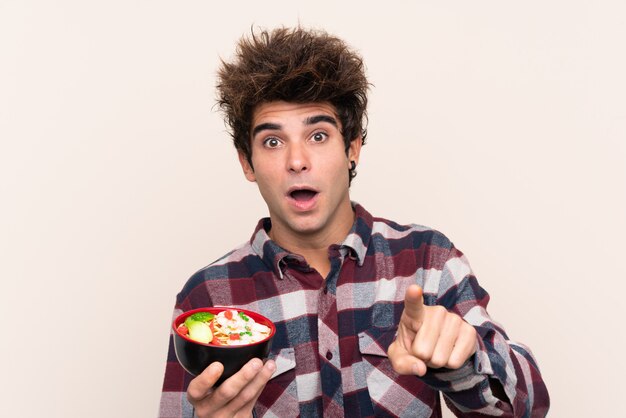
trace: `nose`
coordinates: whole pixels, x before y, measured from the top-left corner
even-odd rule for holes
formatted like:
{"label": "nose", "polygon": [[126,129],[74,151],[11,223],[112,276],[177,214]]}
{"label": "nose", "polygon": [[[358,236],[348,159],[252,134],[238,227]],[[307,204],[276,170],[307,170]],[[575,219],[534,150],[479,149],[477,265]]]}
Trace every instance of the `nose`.
{"label": "nose", "polygon": [[293,143],[289,148],[287,164],[288,171],[295,173],[299,173],[305,171],[310,170],[310,160],[306,149],[304,145]]}

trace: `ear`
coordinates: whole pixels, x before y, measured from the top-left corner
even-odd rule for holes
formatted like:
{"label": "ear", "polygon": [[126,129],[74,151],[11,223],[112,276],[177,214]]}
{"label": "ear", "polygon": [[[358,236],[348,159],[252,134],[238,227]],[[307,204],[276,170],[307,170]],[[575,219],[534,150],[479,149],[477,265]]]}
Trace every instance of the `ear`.
{"label": "ear", "polygon": [[256,181],[256,177],[254,171],[254,170],[248,161],[246,157],[242,152],[238,152],[238,157],[245,176],[247,180],[251,182],[255,182]]}
{"label": "ear", "polygon": [[350,169],[351,161],[354,161],[357,166],[358,164],[359,158],[362,145],[362,137],[358,135],[358,137],[351,141],[350,145],[348,149],[348,169]]}

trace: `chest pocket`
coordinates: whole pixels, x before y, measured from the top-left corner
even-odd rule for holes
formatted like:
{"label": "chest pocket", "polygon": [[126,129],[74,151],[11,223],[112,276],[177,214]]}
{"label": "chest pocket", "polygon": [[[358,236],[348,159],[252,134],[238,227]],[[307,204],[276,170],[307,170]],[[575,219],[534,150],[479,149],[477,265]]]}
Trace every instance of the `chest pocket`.
{"label": "chest pocket", "polygon": [[394,371],[386,351],[387,347],[393,342],[397,331],[397,327],[389,328],[373,328],[372,329],[359,333],[359,349],[362,359],[362,367],[375,415],[406,417],[430,417],[436,404],[438,395],[415,376],[401,376]]}
{"label": "chest pocket", "polygon": [[268,358],[274,360],[276,364],[276,369],[257,401],[254,412],[256,417],[270,416],[289,417],[295,417],[300,415],[296,382],[296,368],[295,353],[293,348],[284,348],[276,352],[272,351]]}

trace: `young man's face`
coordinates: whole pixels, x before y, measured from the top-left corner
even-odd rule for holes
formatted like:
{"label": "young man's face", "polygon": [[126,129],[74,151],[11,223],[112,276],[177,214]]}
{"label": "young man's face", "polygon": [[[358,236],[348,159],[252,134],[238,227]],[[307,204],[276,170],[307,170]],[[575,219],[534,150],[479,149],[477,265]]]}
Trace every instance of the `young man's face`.
{"label": "young man's face", "polygon": [[310,239],[320,242],[338,242],[344,238],[353,222],[353,215],[348,192],[349,188],[348,173],[351,160],[357,163],[361,146],[361,139],[353,140],[346,156],[339,119],[333,106],[325,103],[311,103],[303,104],[283,102],[269,102],[258,106],[253,113],[251,134],[252,168],[241,153],[239,157],[247,179],[256,183],[268,207],[272,221],[272,237],[279,242]]}

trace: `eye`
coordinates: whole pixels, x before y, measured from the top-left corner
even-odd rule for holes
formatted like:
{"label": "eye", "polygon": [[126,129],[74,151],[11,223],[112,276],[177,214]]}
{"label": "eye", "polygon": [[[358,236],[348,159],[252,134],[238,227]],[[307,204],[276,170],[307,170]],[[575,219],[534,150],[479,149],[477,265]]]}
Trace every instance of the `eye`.
{"label": "eye", "polygon": [[322,132],[315,132],[311,138],[313,142],[323,142],[327,139],[328,135],[326,133]]}
{"label": "eye", "polygon": [[273,137],[266,138],[263,142],[264,147],[269,148],[276,148],[280,146],[281,142],[277,138]]}

